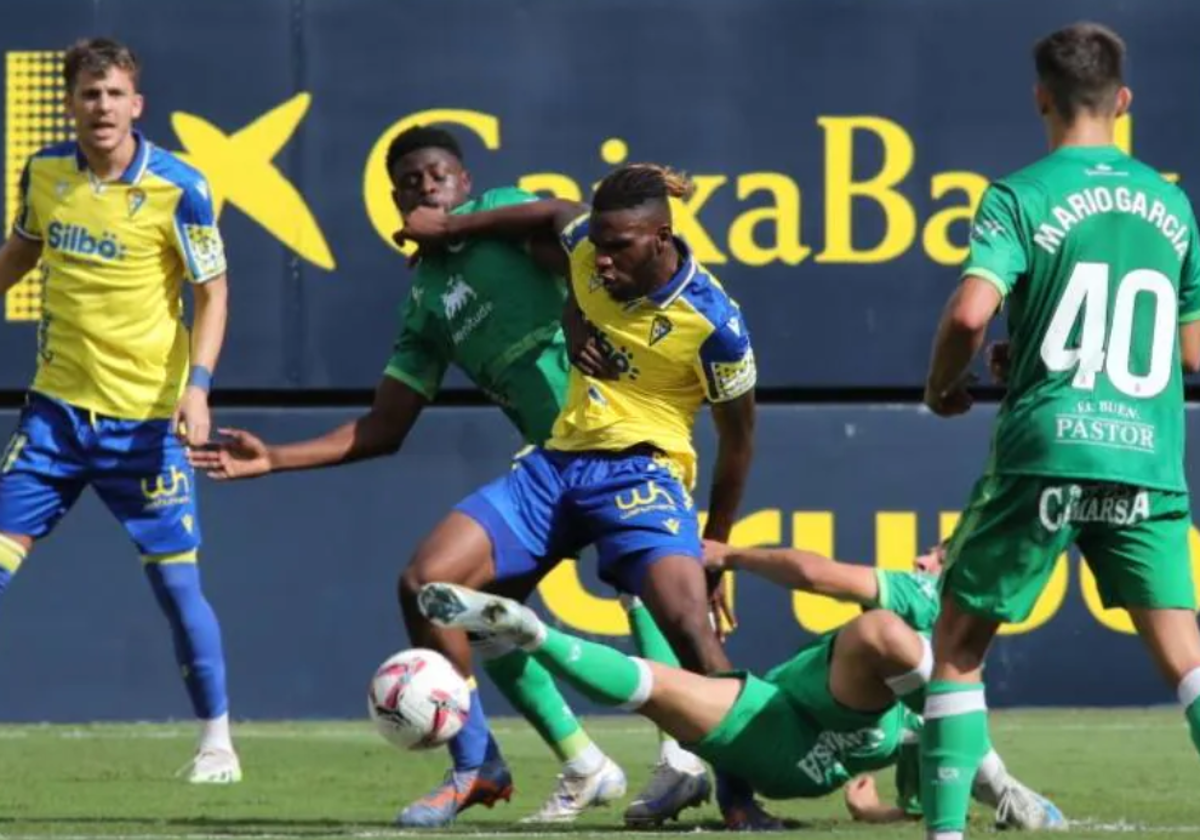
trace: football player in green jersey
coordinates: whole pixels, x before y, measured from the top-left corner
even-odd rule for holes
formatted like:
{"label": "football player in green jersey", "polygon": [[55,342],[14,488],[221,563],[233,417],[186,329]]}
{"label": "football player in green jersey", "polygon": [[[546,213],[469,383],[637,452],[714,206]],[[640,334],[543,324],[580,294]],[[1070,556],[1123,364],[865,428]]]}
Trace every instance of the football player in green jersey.
{"label": "football player in green jersey", "polygon": [[[269,445],[245,430],[225,429],[222,445],[193,455],[193,463],[215,479],[244,479],[282,471],[328,467],[388,455],[398,451],[423,409],[435,398],[448,366],[457,365],[508,417],[529,445],[546,441],[566,394],[569,365],[561,322],[566,298],[564,257],[555,237],[519,241],[484,239],[427,250],[419,259],[411,292],[402,310],[400,332],[368,413],[318,438],[284,445]],[[586,807],[610,802],[626,793],[625,774],[589,739],[545,669],[522,652],[474,640],[486,670],[508,700],[527,718],[564,764],[557,788],[531,821],[571,821]],[[439,128],[414,127],[395,137],[388,150],[387,168],[393,184],[393,199],[403,217],[422,206],[443,213],[470,213],[533,200],[535,196],[514,188],[493,189],[469,200],[471,180],[455,137]],[[449,745],[455,765],[442,784],[401,812],[397,823],[415,828],[450,824],[462,810],[477,804],[490,805],[511,795],[512,777],[488,726],[477,691],[473,690],[470,721]],[[464,674],[470,674],[471,652],[465,635],[430,626],[413,606],[416,589],[429,580],[471,581],[478,570],[445,552],[436,529],[417,550],[400,583],[401,604],[412,644],[442,650]],[[703,801],[710,787],[702,764],[666,739],[662,752],[672,763],[656,769],[654,801],[674,802],[664,791]],[[629,610],[635,643],[647,655],[670,648],[643,605]],[[503,592],[523,600],[539,583],[539,576],[508,582]]]}
{"label": "football player in green jersey", "polygon": [[[917,560],[918,573],[887,571],[835,561],[813,552],[787,549],[742,549],[706,541],[705,564],[714,572],[737,568],[787,587],[861,604],[867,613],[834,632],[818,638],[761,678],[745,672],[705,676],[633,657],[545,626],[532,611],[512,601],[447,584],[431,584],[422,589],[420,607],[436,623],[509,637],[555,674],[598,703],[638,712],[717,767],[739,775],[760,794],[775,799],[820,797],[843,787],[857,774],[895,765],[900,801],[894,808],[881,804],[871,782],[858,782],[848,791],[847,803],[856,819],[871,822],[894,822],[919,816],[917,735],[922,721],[908,706],[920,703],[933,661],[927,633],[938,613],[937,584],[941,556],[937,550]],[[1064,823],[1057,807],[1010,776],[996,752],[990,750],[974,786],[976,799],[997,808],[997,819],[1008,827],[1050,828]]]}
{"label": "football player in green jersey", "polygon": [[960,840],[964,830],[970,780],[989,740],[981,669],[987,649],[1000,624],[1027,618],[1061,553],[1075,543],[1087,557],[1106,608],[1124,608],[1185,709],[1194,745],[1200,748],[1200,649],[1189,548],[1190,506],[1184,471],[1183,370],[1200,370],[1200,264],[1194,213],[1184,193],[1114,145],[1115,121],[1128,110],[1132,96],[1123,79],[1124,44],[1113,31],[1085,22],[1054,32],[1035,46],[1035,99],[1049,135],[1050,155],[988,187],[977,212],[961,283],[946,306],[935,342],[924,402],[937,414],[949,417],[969,410],[972,401],[964,386],[966,372],[1001,304],[1008,301],[1008,390],[998,414],[988,464],[949,543],[940,617],[934,635],[935,667],[925,707],[923,797],[929,839]]}

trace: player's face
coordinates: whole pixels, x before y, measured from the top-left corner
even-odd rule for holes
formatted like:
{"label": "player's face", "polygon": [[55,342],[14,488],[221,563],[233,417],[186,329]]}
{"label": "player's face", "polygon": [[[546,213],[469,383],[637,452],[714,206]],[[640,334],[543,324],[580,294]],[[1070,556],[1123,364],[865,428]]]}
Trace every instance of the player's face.
{"label": "player's face", "polygon": [[667,248],[673,248],[671,228],[655,214],[634,208],[592,214],[589,229],[589,238],[595,249],[595,273],[611,297],[619,301],[632,301],[649,293],[660,275],[660,265]]}
{"label": "player's face", "polygon": [[456,157],[445,150],[437,148],[415,150],[395,163],[391,174],[393,185],[393,200],[402,216],[421,206],[438,208],[448,212],[465,202],[470,192],[470,176]]}
{"label": "player's face", "polygon": [[81,73],[72,91],[68,93],[67,108],[73,119],[78,140],[85,147],[101,152],[111,152],[120,146],[130,135],[134,121],[140,117],[143,109],[143,98],[137,91],[131,73],[117,67],[112,67],[102,74]]}

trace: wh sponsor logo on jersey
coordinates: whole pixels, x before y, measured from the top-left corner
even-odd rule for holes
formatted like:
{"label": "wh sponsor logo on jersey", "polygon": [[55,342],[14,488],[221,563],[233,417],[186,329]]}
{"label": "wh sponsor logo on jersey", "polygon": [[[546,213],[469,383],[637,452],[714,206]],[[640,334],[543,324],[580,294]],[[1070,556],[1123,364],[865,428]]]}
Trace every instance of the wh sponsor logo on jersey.
{"label": "wh sponsor logo on jersey", "polygon": [[1149,492],[1133,488],[1085,488],[1079,485],[1072,484],[1045,488],[1040,497],[1038,508],[1039,520],[1046,530],[1053,533],[1070,524],[1099,523],[1121,526],[1132,525],[1147,519],[1150,514]]}
{"label": "wh sponsor logo on jersey", "polygon": [[106,231],[100,234],[95,234],[82,225],[74,224],[65,224],[55,221],[50,223],[47,232],[47,243],[51,248],[65,253],[83,256],[94,256],[107,261],[119,261],[125,257],[125,248],[113,233]]}

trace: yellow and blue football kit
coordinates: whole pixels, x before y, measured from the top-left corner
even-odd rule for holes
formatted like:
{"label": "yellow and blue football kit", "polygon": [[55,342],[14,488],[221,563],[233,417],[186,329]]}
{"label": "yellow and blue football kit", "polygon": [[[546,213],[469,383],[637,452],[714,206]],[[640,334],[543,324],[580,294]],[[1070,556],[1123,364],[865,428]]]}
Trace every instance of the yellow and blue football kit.
{"label": "yellow and blue football kit", "polygon": [[666,555],[702,556],[698,520],[690,494],[697,463],[691,437],[696,414],[703,403],[737,399],[755,387],[756,374],[749,334],[739,308],[679,239],[681,264],[673,278],[655,293],[633,302],[616,301],[595,277],[595,250],[588,238],[588,217],[582,217],[564,230],[561,241],[571,258],[571,281],[578,304],[620,372],[615,380],[594,379],[572,369],[567,399],[547,443],[518,457],[510,474],[482,488],[457,507],[482,525],[492,540],[498,580],[539,571],[591,543],[597,546],[600,577],[626,591],[639,593],[648,567]]}
{"label": "yellow and blue football kit", "polygon": [[38,331],[38,367],[28,400],[0,473],[0,531],[38,538],[47,534],[89,483],[118,518],[145,557],[193,552],[201,542],[192,470],[168,423],[183,389],[189,361],[189,333],[182,321],[181,295],[185,281],[201,283],[225,273],[225,258],[207,186],[200,173],[138,135],[136,154],[126,172],[114,182],[98,182],[74,141],[48,147],[30,159],[21,180],[21,204],[14,223],[14,234],[42,244],[43,318]]}
{"label": "yellow and blue football kit", "polygon": [[[184,283],[203,283],[225,274],[224,251],[207,185],[201,174],[135,132],[136,152],[127,170],[115,181],[99,182],[74,141],[48,147],[31,157],[20,182],[20,201],[13,234],[42,245],[43,317],[38,331],[38,368],[17,427],[0,462],[0,532],[37,539],[49,534],[89,484],[119,521],[146,561],[145,572],[173,630],[176,653],[197,717],[208,720],[226,714],[225,668],[218,623],[201,591],[195,559],[201,538],[195,495],[195,476],[169,421],[183,391],[189,366],[190,342],[181,300]],[[0,592],[17,569],[0,564]]]}

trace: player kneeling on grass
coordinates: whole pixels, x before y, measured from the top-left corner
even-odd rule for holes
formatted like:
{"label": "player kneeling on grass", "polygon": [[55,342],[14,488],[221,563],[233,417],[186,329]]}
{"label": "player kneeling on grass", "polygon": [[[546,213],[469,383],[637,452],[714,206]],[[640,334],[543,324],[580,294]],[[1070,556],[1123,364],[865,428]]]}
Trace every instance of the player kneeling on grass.
{"label": "player kneeling on grass", "polygon": [[[856,820],[885,823],[919,816],[919,734],[923,721],[908,706],[920,707],[932,665],[932,651],[925,635],[937,619],[938,552],[919,558],[920,573],[902,573],[844,564],[810,552],[781,549],[737,549],[709,541],[704,548],[710,569],[739,568],[792,588],[861,603],[868,611],[839,630],[819,638],[761,678],[745,672],[705,676],[632,657],[548,627],[531,610],[509,600],[450,585],[430,584],[421,591],[420,608],[436,624],[506,637],[594,701],[640,713],[716,767],[744,778],[759,794],[772,799],[817,798],[850,784],[846,801]],[[995,750],[990,750],[975,779],[974,798],[997,809],[998,824],[1029,829],[1063,827],[1063,815],[1053,804],[1010,776]],[[895,765],[900,804],[891,808],[880,803],[872,780],[853,777]]]}

